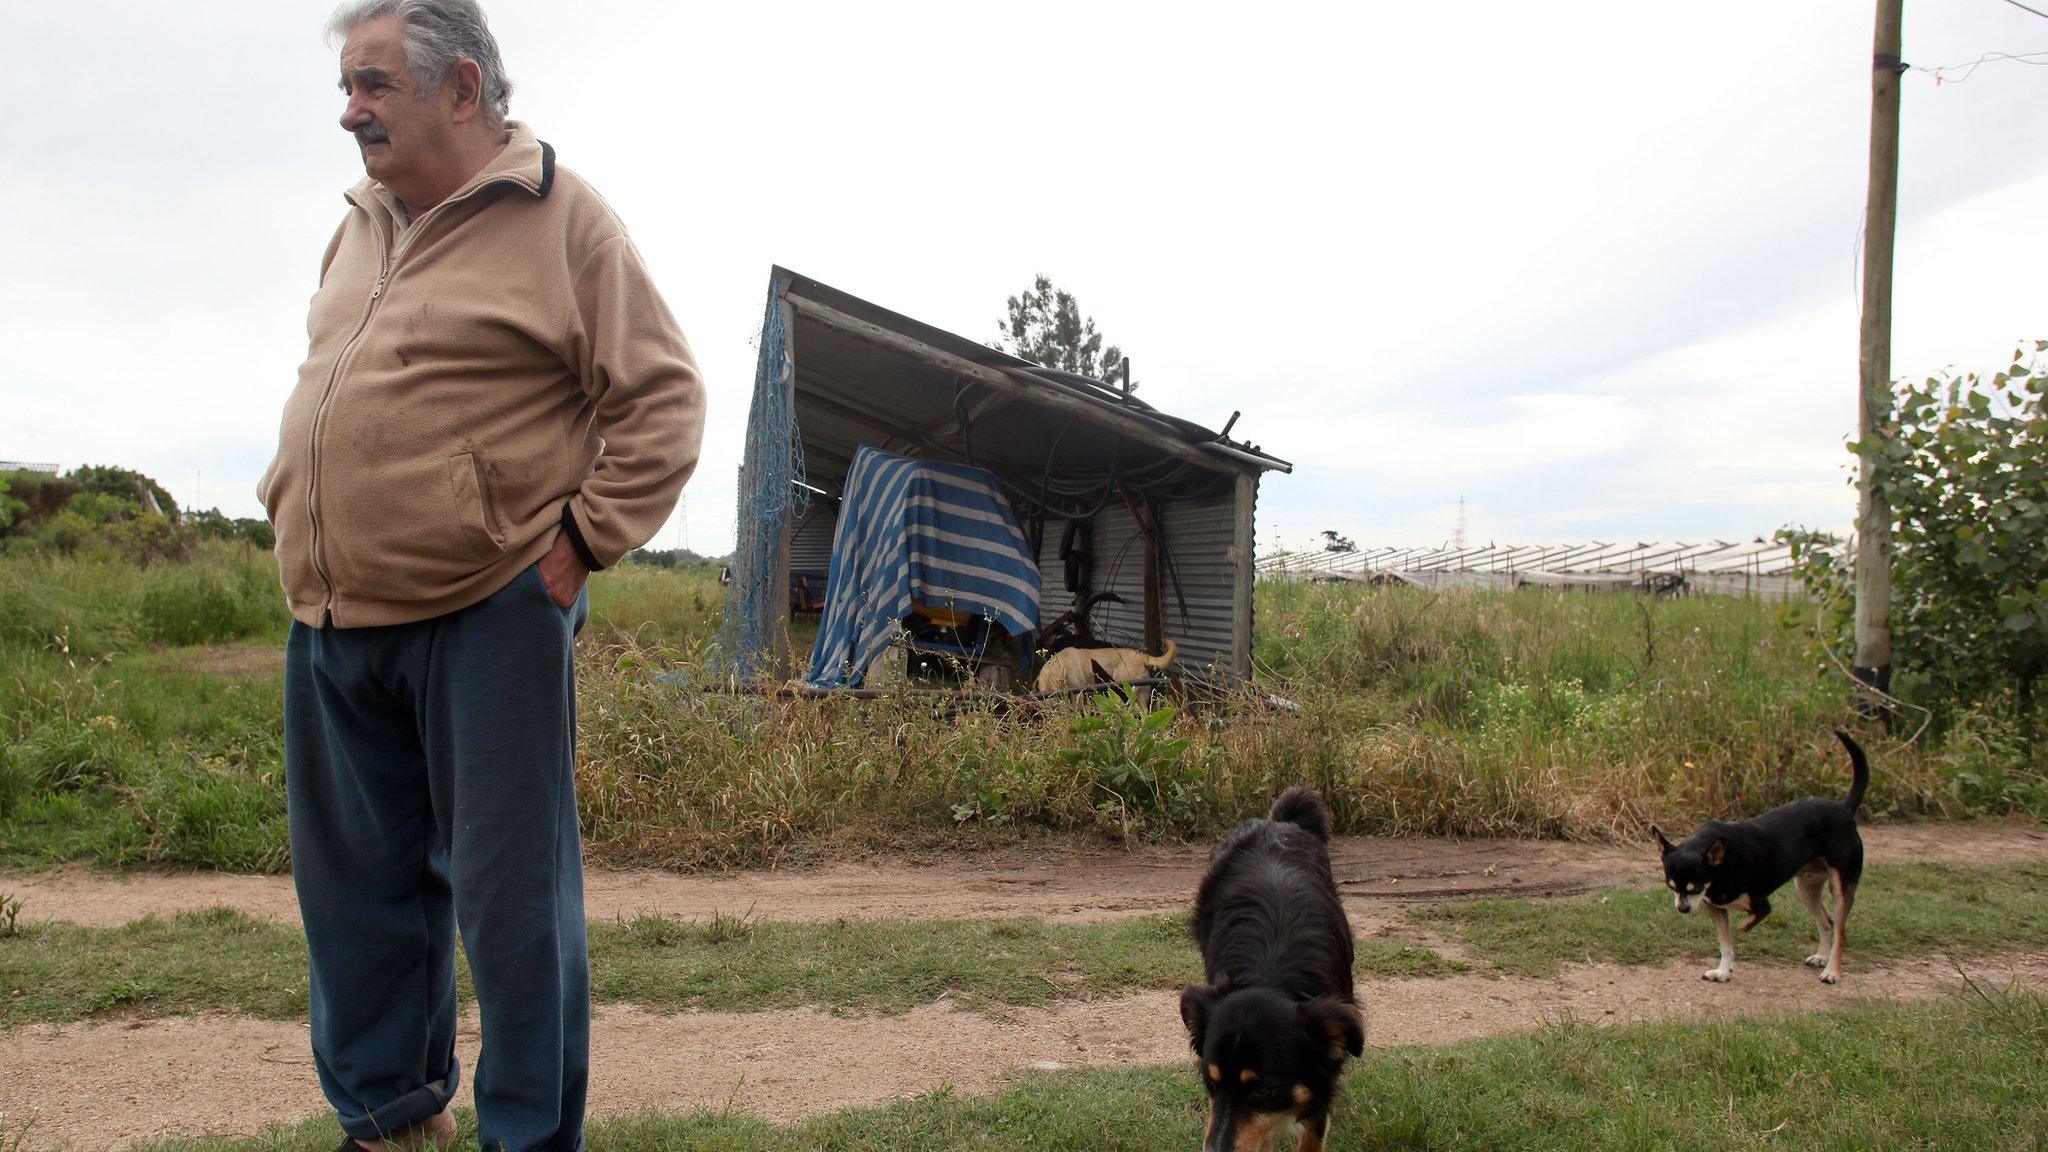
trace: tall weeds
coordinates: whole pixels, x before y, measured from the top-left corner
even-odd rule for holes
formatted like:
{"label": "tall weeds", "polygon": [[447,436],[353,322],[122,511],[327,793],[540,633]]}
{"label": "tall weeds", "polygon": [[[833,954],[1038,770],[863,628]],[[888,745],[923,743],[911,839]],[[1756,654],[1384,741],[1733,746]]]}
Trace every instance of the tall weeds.
{"label": "tall weeds", "polygon": [[[1262,688],[1292,699],[1298,711],[1273,707],[1252,696],[1174,701],[1171,713],[1084,700],[1000,713],[982,706],[942,718],[928,697],[785,699],[694,691],[716,632],[720,589],[708,575],[631,569],[604,574],[593,584],[593,620],[579,644],[580,746],[578,787],[590,856],[611,864],[695,868],[765,864],[797,852],[1008,839],[1053,832],[1118,842],[1199,839],[1262,811],[1287,785],[1308,781],[1323,792],[1345,831],[1576,838],[1636,837],[1650,819],[1689,819],[1747,813],[1802,794],[1840,794],[1849,771],[1830,730],[1847,720],[1847,692],[1769,605],[1719,598],[1668,600],[1524,590],[1512,593],[1430,593],[1407,589],[1261,585],[1256,663]],[[286,866],[279,729],[280,663],[246,640],[273,644],[284,630],[265,556],[211,550],[188,571],[0,557],[0,862],[25,867],[62,859],[256,869]],[[1879,818],[2048,811],[2048,765],[1992,715],[1967,715],[1940,736],[1908,744],[1858,728],[1878,767],[1866,809]],[[244,642],[226,652],[159,646],[149,637],[239,635]],[[156,624],[144,608],[153,590],[206,586],[208,607],[160,590]],[[245,618],[238,605],[259,600],[270,606]]]}
{"label": "tall weeds", "polygon": [[[1770,605],[1720,598],[1667,601],[1531,591],[1504,594],[1300,587],[1262,588],[1260,664],[1264,686],[1300,703],[1293,713],[1245,697],[1189,704],[1170,720],[1171,756],[1137,739],[1144,717],[1081,702],[1003,716],[980,710],[940,720],[926,698],[791,700],[695,693],[658,680],[655,669],[693,667],[699,657],[616,636],[585,658],[580,788],[591,852],[601,860],[693,867],[766,862],[818,841],[882,842],[939,835],[947,829],[1087,831],[1118,840],[1203,837],[1264,809],[1282,786],[1305,780],[1324,791],[1339,828],[1355,832],[1592,838],[1635,837],[1653,817],[1675,821],[1752,811],[1805,794],[1840,794],[1849,772],[1830,730],[1846,722],[1846,690],[1815,672],[1801,636],[1782,627]],[[1964,762],[1947,748],[1903,747],[1865,730],[1880,766],[1867,808],[1882,817],[2026,810],[2048,814],[2020,792],[1991,785],[1981,749]],[[2003,779],[2039,768],[2006,759]]]}

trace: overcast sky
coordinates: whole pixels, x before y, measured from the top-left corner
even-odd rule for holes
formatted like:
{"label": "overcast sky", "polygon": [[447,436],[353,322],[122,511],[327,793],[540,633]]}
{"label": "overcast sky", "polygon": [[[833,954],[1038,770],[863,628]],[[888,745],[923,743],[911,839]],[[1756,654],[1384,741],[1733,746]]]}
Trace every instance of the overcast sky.
{"label": "overcast sky", "polygon": [[[496,0],[488,5],[515,87],[512,109],[606,195],[626,221],[707,372],[712,406],[703,465],[659,545],[726,550],[761,304],[775,262],[950,331],[991,341],[1004,299],[1042,272],[1070,291],[1130,355],[1150,403],[1213,426],[1243,408],[1235,433],[1297,464],[1261,489],[1261,546],[1336,528],[1364,543],[1430,543],[1449,536],[1462,495],[1475,540],[1746,538],[1791,522],[1844,527],[1856,374],[1855,264],[1865,183],[1872,5],[1864,0],[1289,5],[678,4]],[[248,516],[305,343],[304,309],[359,158],[343,131],[323,2],[114,3],[0,5],[0,158],[0,459],[129,465],[158,476],[181,501]],[[2002,367],[2018,340],[2048,336],[2040,258],[2048,246],[2048,68],[1995,60],[1957,84],[1906,75],[1894,372]],[[2048,49],[2048,21],[1998,0],[1912,0],[1904,57],[1926,67]]]}

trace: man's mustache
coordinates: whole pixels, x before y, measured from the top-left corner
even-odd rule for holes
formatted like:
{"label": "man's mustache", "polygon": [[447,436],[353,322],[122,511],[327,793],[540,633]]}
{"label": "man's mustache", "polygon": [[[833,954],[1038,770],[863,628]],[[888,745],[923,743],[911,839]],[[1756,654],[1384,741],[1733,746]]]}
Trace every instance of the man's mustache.
{"label": "man's mustache", "polygon": [[353,133],[360,145],[364,145],[389,141],[389,132],[380,124],[372,123],[357,130]]}

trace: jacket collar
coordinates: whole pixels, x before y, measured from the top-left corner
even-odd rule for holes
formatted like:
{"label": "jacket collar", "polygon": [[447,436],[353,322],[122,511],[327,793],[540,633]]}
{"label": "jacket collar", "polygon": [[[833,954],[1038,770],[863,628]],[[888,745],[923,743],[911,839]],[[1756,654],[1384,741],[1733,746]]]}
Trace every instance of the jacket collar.
{"label": "jacket collar", "polygon": [[[506,146],[490,163],[442,202],[446,203],[466,196],[489,184],[504,183],[519,188],[538,199],[546,197],[551,190],[555,174],[555,155],[552,146],[538,139],[526,123],[508,120],[505,125],[511,137]],[[366,177],[349,189],[345,197],[361,206],[373,201],[383,204],[387,210],[396,210],[396,200],[388,190],[371,178]]]}

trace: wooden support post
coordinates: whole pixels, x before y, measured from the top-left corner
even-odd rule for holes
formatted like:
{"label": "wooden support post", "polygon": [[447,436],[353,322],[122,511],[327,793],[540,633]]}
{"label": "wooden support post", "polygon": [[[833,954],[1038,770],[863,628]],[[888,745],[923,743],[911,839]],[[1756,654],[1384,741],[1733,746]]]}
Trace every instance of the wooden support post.
{"label": "wooden support post", "polygon": [[1143,609],[1146,651],[1155,654],[1164,651],[1164,593],[1160,533],[1149,527],[1145,532],[1143,564],[1144,596]]}
{"label": "wooden support post", "polygon": [[[1867,446],[1886,434],[1894,408],[1890,382],[1890,345],[1897,190],[1903,0],[1878,0],[1875,25],[1869,163],[1863,262],[1858,437]],[[1860,499],[1855,562],[1855,677],[1880,692],[1888,691],[1891,672],[1891,512],[1872,457],[1864,455],[1859,470]]]}
{"label": "wooden support post", "polygon": [[[790,592],[790,551],[796,526],[793,503],[790,512],[786,514],[777,539],[773,580],[775,593],[780,599],[774,631],[773,663],[778,681],[788,681],[795,673],[792,658],[790,631],[793,609]],[[788,297],[784,294],[777,302],[786,339],[785,354],[791,367],[787,372],[785,386],[791,391],[788,400],[790,411],[794,413],[796,338],[793,315]],[[793,501],[794,493],[776,493],[780,500]],[[781,447],[785,451],[794,451],[794,445]]]}
{"label": "wooden support post", "polygon": [[1230,658],[1233,671],[1241,678],[1249,679],[1252,671],[1253,619],[1255,581],[1254,558],[1254,514],[1258,481],[1256,476],[1240,475],[1235,481],[1234,526],[1230,557],[1234,567],[1233,624]]}
{"label": "wooden support post", "polygon": [[1143,601],[1141,606],[1145,649],[1153,653],[1163,652],[1164,643],[1163,610],[1163,584],[1161,531],[1152,506],[1125,487],[1119,485],[1117,490],[1144,541],[1142,584]]}

